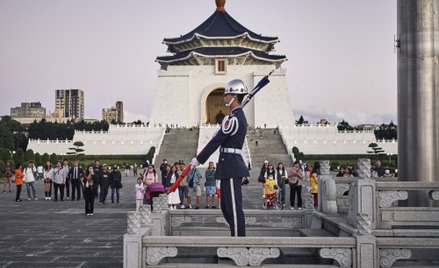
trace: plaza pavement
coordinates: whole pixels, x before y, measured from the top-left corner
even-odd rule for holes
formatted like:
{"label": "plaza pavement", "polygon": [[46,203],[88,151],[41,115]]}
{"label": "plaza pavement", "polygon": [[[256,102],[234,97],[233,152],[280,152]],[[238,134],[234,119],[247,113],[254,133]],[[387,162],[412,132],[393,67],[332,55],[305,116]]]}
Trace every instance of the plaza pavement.
{"label": "plaza pavement", "polygon": [[[105,205],[99,205],[96,199],[95,205],[94,216],[84,216],[84,200],[76,201],[65,200],[56,202],[44,200],[43,181],[35,181],[38,200],[28,201],[25,186],[21,194],[22,203],[15,202],[15,184],[12,188],[12,193],[0,193],[0,268],[49,267],[123,267],[123,236],[126,232],[127,226],[127,211],[135,211],[134,187],[135,177],[127,177],[123,174],[122,182],[124,186],[121,190],[121,199],[119,204],[111,204],[110,190]],[[245,209],[261,208],[262,194],[261,186],[253,175],[249,185],[243,187],[243,201]],[[201,198],[201,209],[205,207],[205,191]],[[193,207],[196,200],[192,200]]]}
{"label": "plaza pavement", "polygon": [[44,199],[43,181],[35,181],[38,200],[28,201],[25,187],[24,186],[21,195],[23,202],[15,203],[15,184],[12,193],[0,193],[0,267],[84,267],[122,267],[123,262],[123,236],[126,231],[127,211],[135,209],[134,192],[133,187],[136,180],[132,177],[123,177],[124,186],[121,190],[121,200],[119,204],[112,204],[109,194],[105,205],[99,205],[96,199],[95,203],[94,216],[85,216],[85,200],[75,201],[66,200],[56,202]]}

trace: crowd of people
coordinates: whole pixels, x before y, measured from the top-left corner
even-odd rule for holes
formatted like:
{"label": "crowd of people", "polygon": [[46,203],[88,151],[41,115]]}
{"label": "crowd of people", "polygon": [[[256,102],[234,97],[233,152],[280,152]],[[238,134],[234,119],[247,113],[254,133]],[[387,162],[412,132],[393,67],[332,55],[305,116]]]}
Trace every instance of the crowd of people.
{"label": "crowd of people", "polygon": [[113,165],[111,172],[106,164],[100,165],[99,160],[94,161],[94,165],[90,165],[84,170],[77,160],[72,161],[71,165],[67,159],[65,160],[56,162],[54,167],[50,161],[46,162],[40,173],[35,166],[33,161],[29,161],[25,167],[16,162],[14,170],[11,165],[11,161],[7,161],[4,174],[7,179],[4,180],[4,194],[8,190],[12,193],[11,186],[13,177],[15,177],[16,190],[15,201],[22,202],[21,193],[24,184],[26,188],[27,200],[38,200],[38,196],[35,184],[37,180],[42,180],[44,185],[44,200],[62,201],[67,200],[76,201],[80,201],[82,196],[85,202],[85,215],[93,215],[94,211],[94,202],[97,198],[100,204],[105,204],[110,188],[111,190],[111,203],[120,203],[120,188],[122,188],[122,176],[117,165]]}
{"label": "crowd of people", "polygon": [[[215,179],[215,167],[213,162],[210,162],[208,167],[204,175],[205,181],[203,186],[201,180],[203,176],[198,168],[192,168],[189,173],[185,176],[176,190],[168,193],[168,205],[170,209],[199,209],[200,207],[202,191],[206,192],[206,204],[205,208],[220,208],[220,181]],[[149,192],[153,195],[155,192],[150,189],[153,184],[161,183],[163,185],[164,191],[168,192],[169,188],[173,185],[186,167],[186,165],[183,160],[169,164],[165,158],[159,168],[161,172],[161,180],[159,183],[159,177],[153,164],[148,166],[148,167],[139,178],[135,187],[136,195],[136,209],[138,210],[142,204],[147,203],[149,198],[143,196],[147,196]],[[192,206],[192,201],[195,200],[194,206]],[[144,199],[144,202],[138,201]]]}
{"label": "crowd of people", "polygon": [[[15,202],[21,202],[22,185],[26,186],[27,200],[38,200],[35,184],[37,180],[42,179],[44,184],[44,200],[64,201],[65,199],[73,201],[85,200],[85,215],[93,215],[95,198],[101,204],[105,204],[111,188],[111,203],[120,203],[120,190],[122,186],[122,175],[117,165],[113,165],[111,169],[105,164],[101,165],[98,159],[84,170],[75,159],[70,165],[68,160],[57,161],[54,168],[49,160],[40,172],[31,161],[24,167],[19,164],[12,168],[11,161],[7,161],[3,172],[4,176],[4,193],[12,191],[12,178],[15,177],[16,191]],[[318,183],[320,172],[319,162],[315,162],[312,169],[309,164],[298,161],[294,162],[293,167],[288,170],[281,161],[275,166],[266,160],[261,167],[258,180],[262,185],[264,208],[268,208],[273,200],[278,200],[282,208],[286,206],[286,189],[288,185],[290,192],[289,200],[291,210],[302,210],[302,189],[305,181],[308,181],[310,186],[309,191],[313,196],[315,208],[317,207],[318,199]],[[205,208],[220,209],[220,180],[215,179],[215,164],[211,161],[203,175],[198,168],[192,168],[175,191],[168,194],[168,205],[170,209],[199,209],[202,193],[205,192]],[[165,192],[172,186],[184,170],[186,166],[182,160],[169,164],[165,158],[159,168],[161,176],[157,172],[153,164],[146,163],[146,167],[142,172],[137,165],[125,165],[125,176],[130,176],[130,170],[137,181],[135,188],[136,207],[137,211],[143,204],[151,203],[155,193],[149,193],[150,186],[157,183],[162,184]],[[385,177],[394,176],[388,169],[381,166],[381,161],[377,160],[371,168],[371,177]],[[353,167],[340,167],[336,177],[358,177],[357,167]],[[200,181],[204,177],[204,184]]]}

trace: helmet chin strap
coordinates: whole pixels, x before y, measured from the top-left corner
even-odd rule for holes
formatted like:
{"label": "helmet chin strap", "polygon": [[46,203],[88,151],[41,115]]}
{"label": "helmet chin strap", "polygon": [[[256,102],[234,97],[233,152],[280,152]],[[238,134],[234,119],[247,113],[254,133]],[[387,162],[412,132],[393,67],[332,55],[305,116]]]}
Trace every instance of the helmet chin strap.
{"label": "helmet chin strap", "polygon": [[233,102],[235,99],[235,97],[232,97],[232,98],[229,102],[225,104],[226,107],[230,107]]}

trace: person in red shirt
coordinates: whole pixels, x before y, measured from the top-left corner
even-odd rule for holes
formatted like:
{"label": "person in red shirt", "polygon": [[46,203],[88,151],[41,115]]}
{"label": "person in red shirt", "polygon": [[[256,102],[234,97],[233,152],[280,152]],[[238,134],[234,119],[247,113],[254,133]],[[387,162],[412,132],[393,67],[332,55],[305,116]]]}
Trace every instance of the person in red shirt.
{"label": "person in red shirt", "polygon": [[23,183],[24,174],[21,166],[18,162],[15,166],[16,170],[15,171],[15,182],[17,190],[16,193],[16,202],[21,202],[20,196]]}

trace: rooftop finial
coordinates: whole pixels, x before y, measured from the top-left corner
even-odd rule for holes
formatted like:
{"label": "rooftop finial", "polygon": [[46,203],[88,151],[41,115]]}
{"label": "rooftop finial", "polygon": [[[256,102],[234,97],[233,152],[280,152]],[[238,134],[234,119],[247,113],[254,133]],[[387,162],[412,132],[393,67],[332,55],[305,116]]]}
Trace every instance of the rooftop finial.
{"label": "rooftop finial", "polygon": [[226,0],[215,0],[216,2],[217,9],[215,10],[218,12],[225,12],[225,4]]}

